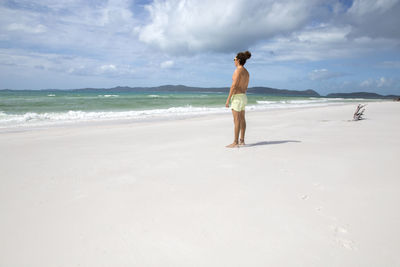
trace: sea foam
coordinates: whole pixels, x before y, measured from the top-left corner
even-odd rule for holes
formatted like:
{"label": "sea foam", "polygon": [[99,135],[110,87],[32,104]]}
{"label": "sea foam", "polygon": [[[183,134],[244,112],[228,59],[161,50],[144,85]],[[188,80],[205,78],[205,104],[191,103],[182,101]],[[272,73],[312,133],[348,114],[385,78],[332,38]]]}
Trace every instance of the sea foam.
{"label": "sea foam", "polygon": [[113,95],[107,94],[105,95],[98,95],[98,97],[103,97],[107,98],[112,97],[119,97],[119,95]]}
{"label": "sea foam", "polygon": [[114,120],[124,120],[129,119],[134,120],[138,120],[172,118],[182,118],[191,117],[208,114],[225,113],[229,111],[228,109],[224,108],[198,107],[187,106],[183,107],[173,107],[165,109],[140,110],[124,111],[102,111],[98,112],[94,111],[72,111],[64,112],[42,113],[30,112],[22,114],[7,114],[3,112],[0,112],[0,128],[16,126],[39,126],[64,123],[87,122],[91,121]]}

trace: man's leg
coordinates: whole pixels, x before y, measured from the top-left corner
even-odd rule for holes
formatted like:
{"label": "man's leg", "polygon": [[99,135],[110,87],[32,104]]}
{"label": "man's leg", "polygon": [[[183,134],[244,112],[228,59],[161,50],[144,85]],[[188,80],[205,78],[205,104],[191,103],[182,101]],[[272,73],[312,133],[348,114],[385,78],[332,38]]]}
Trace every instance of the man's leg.
{"label": "man's leg", "polygon": [[232,109],[232,111],[234,122],[234,139],[233,143],[227,146],[228,147],[234,147],[238,146],[239,133],[240,129],[240,112],[238,112]]}
{"label": "man's leg", "polygon": [[244,109],[243,111],[241,111],[239,115],[240,119],[240,140],[239,144],[242,145],[246,144],[244,142],[246,128],[245,111]]}

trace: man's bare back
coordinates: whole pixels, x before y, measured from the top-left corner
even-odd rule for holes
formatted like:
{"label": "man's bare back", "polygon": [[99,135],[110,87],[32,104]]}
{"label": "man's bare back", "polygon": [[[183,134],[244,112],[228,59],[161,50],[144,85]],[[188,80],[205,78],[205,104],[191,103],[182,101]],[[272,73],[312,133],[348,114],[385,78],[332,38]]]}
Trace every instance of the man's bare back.
{"label": "man's bare back", "polygon": [[247,70],[242,66],[238,66],[240,67],[237,67],[234,73],[232,78],[233,82],[232,86],[233,92],[233,94],[239,94],[246,93],[249,81],[249,74]]}

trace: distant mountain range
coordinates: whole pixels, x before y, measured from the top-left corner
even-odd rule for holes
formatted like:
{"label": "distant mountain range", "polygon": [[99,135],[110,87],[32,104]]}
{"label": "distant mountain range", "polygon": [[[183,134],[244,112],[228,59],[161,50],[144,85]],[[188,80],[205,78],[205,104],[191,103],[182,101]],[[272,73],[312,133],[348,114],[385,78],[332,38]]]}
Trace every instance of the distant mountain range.
{"label": "distant mountain range", "polygon": [[[345,98],[359,98],[382,99],[398,99],[400,96],[394,95],[382,95],[374,93],[364,92],[342,93],[331,93],[326,96],[322,96],[315,91],[310,89],[301,91],[293,90],[269,88],[270,87],[252,87],[248,89],[248,93],[269,95],[274,96],[288,96],[311,97]],[[100,92],[116,92],[114,93],[123,92],[201,92],[208,93],[212,92],[217,93],[229,93],[229,87],[206,88],[196,87],[190,87],[182,85],[162,85],[164,86],[152,87],[124,87],[120,86],[112,88],[87,88],[64,90],[67,91]],[[46,89],[45,91],[61,91],[57,89]]]}
{"label": "distant mountain range", "polygon": [[[106,89],[87,88],[81,89],[72,89],[72,91],[80,91],[95,92],[99,91],[106,92],[155,92],[204,92],[225,93],[229,94],[229,87],[209,88],[194,87],[190,87],[182,85],[162,85],[164,86],[152,87],[120,87],[122,86]],[[293,90],[287,90],[277,89],[266,87],[252,87],[247,90],[248,93],[261,94],[273,95],[286,96],[298,96],[317,97],[321,96],[318,93],[312,90],[299,91]]]}

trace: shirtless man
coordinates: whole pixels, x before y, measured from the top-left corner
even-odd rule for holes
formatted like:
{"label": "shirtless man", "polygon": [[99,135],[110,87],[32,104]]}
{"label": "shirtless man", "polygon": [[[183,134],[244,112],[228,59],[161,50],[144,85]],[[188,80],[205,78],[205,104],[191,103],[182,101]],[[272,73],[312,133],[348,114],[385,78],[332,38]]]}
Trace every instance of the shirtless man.
{"label": "shirtless man", "polygon": [[[245,61],[251,57],[251,53],[248,51],[238,53],[234,60],[236,68],[233,75],[232,79],[233,81],[231,86],[229,95],[226,102],[226,107],[229,108],[229,103],[231,102],[230,108],[231,106],[234,122],[234,140],[232,144],[225,146],[231,148],[237,147],[245,144],[244,140],[246,128],[245,113],[245,106],[247,103],[247,98],[246,93],[249,81],[249,73],[244,67]],[[239,132],[240,134],[240,143],[239,140]]]}

